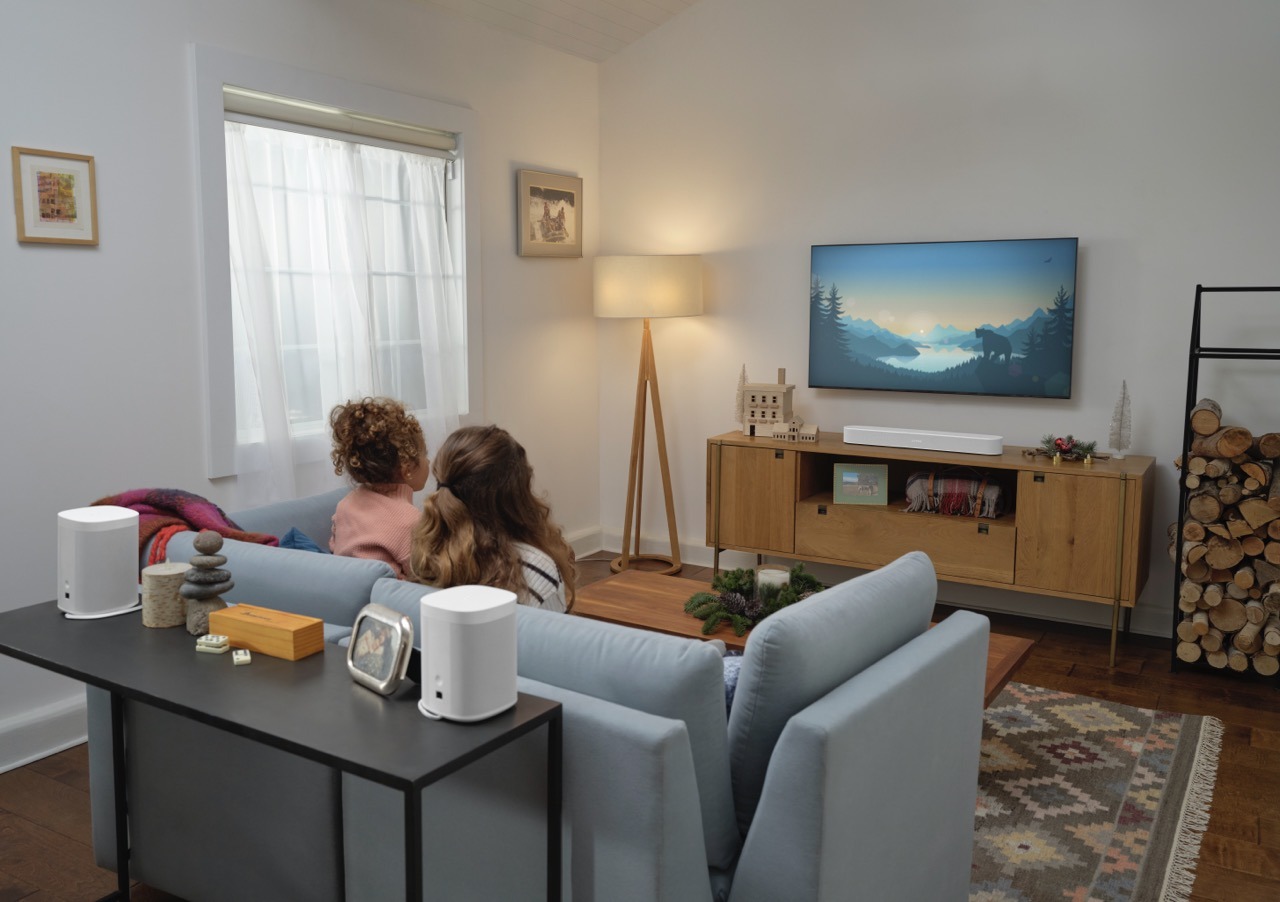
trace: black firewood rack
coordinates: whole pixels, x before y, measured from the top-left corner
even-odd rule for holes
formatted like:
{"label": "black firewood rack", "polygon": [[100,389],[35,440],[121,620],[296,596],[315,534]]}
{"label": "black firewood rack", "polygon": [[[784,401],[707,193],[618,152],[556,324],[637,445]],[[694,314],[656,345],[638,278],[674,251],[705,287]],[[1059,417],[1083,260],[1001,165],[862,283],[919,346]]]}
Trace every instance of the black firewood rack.
{"label": "black firewood rack", "polygon": [[[1191,411],[1199,401],[1199,375],[1200,361],[1210,359],[1247,360],[1280,360],[1280,348],[1205,347],[1201,343],[1201,324],[1202,302],[1207,295],[1251,293],[1280,293],[1280,287],[1250,286],[1228,286],[1208,287],[1197,284],[1189,349],[1187,390],[1183,421],[1182,457],[1184,474],[1189,461],[1192,432],[1190,420]],[[1276,677],[1262,677],[1250,670],[1246,674],[1228,670],[1218,671],[1201,661],[1193,663],[1184,662],[1176,656],[1177,627],[1183,616],[1178,604],[1182,580],[1181,563],[1182,532],[1187,516],[1187,508],[1190,492],[1184,476],[1180,474],[1177,530],[1174,539],[1171,637],[1170,650],[1172,672],[1184,668],[1230,673],[1238,677],[1250,676],[1275,683]]]}

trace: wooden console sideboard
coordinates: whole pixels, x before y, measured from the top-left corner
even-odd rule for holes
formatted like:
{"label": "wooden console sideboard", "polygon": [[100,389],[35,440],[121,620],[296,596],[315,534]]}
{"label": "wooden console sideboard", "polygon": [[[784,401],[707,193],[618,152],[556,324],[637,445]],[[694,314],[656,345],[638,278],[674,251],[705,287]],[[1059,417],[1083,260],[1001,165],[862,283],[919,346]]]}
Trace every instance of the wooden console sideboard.
{"label": "wooden console sideboard", "polygon": [[[941,580],[1108,604],[1112,606],[1112,665],[1121,608],[1128,617],[1148,578],[1154,459],[1143,455],[1086,464],[1026,455],[1022,447],[1008,446],[997,456],[845,444],[837,433],[820,433],[816,442],[797,443],[730,432],[707,440],[707,544],[713,548],[718,571],[720,550],[735,550],[868,569],[879,567],[914,549],[928,553]],[[944,474],[976,473],[1004,490],[1004,514],[994,519],[906,512],[905,486],[910,473],[926,470]],[[833,503],[833,476],[836,463],[888,465],[888,503],[883,505]]]}

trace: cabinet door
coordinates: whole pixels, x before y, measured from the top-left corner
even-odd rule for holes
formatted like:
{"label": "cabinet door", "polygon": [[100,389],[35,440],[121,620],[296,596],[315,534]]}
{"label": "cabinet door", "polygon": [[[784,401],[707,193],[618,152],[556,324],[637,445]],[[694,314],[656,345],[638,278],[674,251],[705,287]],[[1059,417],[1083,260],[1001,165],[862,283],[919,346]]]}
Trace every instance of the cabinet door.
{"label": "cabinet door", "polygon": [[717,521],[719,526],[719,545],[723,548],[739,548],[791,554],[794,546],[795,499],[797,455],[795,451],[722,445],[709,445],[708,473],[711,483],[708,487],[707,544],[715,545]]}
{"label": "cabinet door", "polygon": [[1017,545],[1015,582],[1017,586],[1113,598],[1118,584],[1117,532],[1119,528],[1122,483],[1116,479],[1025,471],[1019,472],[1016,508]]}

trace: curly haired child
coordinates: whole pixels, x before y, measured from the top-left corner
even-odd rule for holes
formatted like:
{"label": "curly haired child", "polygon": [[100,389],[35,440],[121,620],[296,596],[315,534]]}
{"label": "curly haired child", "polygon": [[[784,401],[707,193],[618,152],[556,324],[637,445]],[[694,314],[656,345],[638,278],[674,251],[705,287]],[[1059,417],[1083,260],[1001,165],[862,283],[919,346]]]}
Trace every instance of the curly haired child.
{"label": "curly haired child", "polygon": [[345,473],[356,485],[338,504],[333,519],[330,547],[334,554],[385,561],[403,579],[409,566],[412,531],[421,514],[412,501],[413,492],[423,490],[430,470],[422,428],[400,401],[368,397],[336,406],[329,415],[333,441],[331,456],[335,474]]}
{"label": "curly haired child", "polygon": [[432,466],[439,488],[425,500],[422,517],[413,532],[410,579],[438,587],[474,584],[490,585],[516,592],[519,603],[561,612],[572,608],[576,572],[571,548],[551,520],[549,506],[534,494],[532,487],[533,472],[523,447],[506,431],[496,426],[462,427],[451,434],[440,447]]}

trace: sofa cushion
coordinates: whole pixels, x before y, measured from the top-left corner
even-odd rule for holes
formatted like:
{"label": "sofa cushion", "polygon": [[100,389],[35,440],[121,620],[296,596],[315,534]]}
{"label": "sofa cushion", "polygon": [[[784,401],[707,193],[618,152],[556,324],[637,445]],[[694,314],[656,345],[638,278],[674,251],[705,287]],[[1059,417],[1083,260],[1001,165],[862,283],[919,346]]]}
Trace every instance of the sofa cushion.
{"label": "sofa cushion", "polygon": [[332,530],[332,517],[338,503],[350,490],[347,486],[326,493],[293,500],[277,502],[228,514],[231,519],[243,530],[282,536],[291,528],[296,528],[310,537],[323,548],[327,548]]}
{"label": "sofa cushion", "polygon": [[323,548],[311,538],[296,527],[291,527],[287,532],[280,536],[278,547],[320,553],[331,553],[328,548]]}
{"label": "sofa cushion", "polygon": [[420,634],[421,621],[420,606],[421,598],[425,595],[439,590],[433,587],[392,577],[380,579],[374,584],[370,598],[371,602],[383,605],[409,617],[414,629],[414,647],[421,649]]}
{"label": "sofa cushion", "polygon": [[679,638],[525,606],[517,608],[518,675],[659,716],[683,721],[688,731],[696,773],[708,863],[719,868],[731,864],[740,845],[726,763],[727,747],[723,671],[720,654],[711,646],[699,641]]}
{"label": "sofa cushion", "polygon": [[879,570],[841,583],[771,615],[754,628],[747,641],[729,720],[728,735],[734,801],[740,831],[745,835],[752,821],[775,744],[791,717],[891,652],[927,630],[936,598],[936,576],[930,559],[922,552],[912,552]]}
{"label": "sofa cushion", "polygon": [[[265,546],[227,539],[219,553],[227,557],[226,570],[230,571],[235,586],[222,597],[230,603],[248,603],[319,618],[330,624],[351,626],[359,610],[368,603],[374,583],[380,578],[394,576],[391,567],[384,562]],[[166,547],[169,561],[188,561],[195,553],[192,542],[198,533],[188,531],[174,535]]]}

